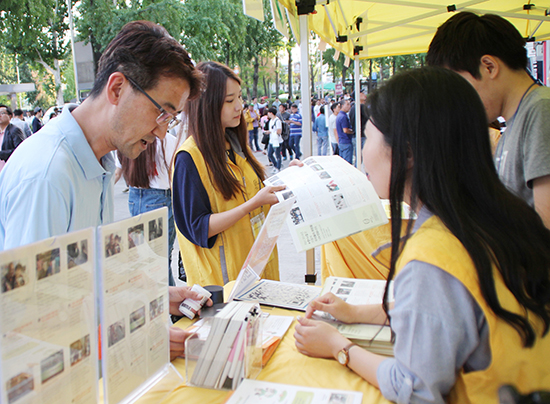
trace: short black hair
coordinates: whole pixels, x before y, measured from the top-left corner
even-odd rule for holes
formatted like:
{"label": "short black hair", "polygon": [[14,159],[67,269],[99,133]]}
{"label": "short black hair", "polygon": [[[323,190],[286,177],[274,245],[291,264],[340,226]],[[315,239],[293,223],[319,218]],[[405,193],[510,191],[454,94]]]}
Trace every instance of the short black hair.
{"label": "short black hair", "polygon": [[126,24],[106,48],[99,61],[97,73],[93,88],[90,93],[90,97],[96,97],[103,91],[112,73],[119,72],[132,79],[145,90],[153,88],[158,82],[161,77],[176,77],[186,80],[190,87],[190,99],[194,98],[200,94],[202,87],[202,75],[195,68],[186,50],[160,25],[147,21],[134,21]]}
{"label": "short black hair", "polygon": [[20,116],[23,115],[23,111],[20,109],[15,109],[14,111],[14,115],[16,116]]}
{"label": "short black hair", "polygon": [[268,109],[268,112],[272,113],[274,115],[278,114],[277,113],[277,109],[274,107],[272,107]]}
{"label": "short black hair", "polygon": [[497,57],[505,63],[511,70],[523,70],[527,68],[528,62],[524,39],[513,25],[508,21],[499,16],[492,14],[487,14],[480,16],[470,12],[460,12],[450,18],[438,28],[436,33],[430,44],[426,60],[429,65],[443,67],[459,72],[464,71],[470,73],[475,79],[480,79],[480,60],[483,55],[489,55]]}
{"label": "short black hair", "polygon": [[11,108],[6,105],[2,104],[0,104],[0,108],[4,107],[5,109],[6,107],[6,111],[10,117],[13,115]]}
{"label": "short black hair", "polygon": [[334,111],[337,107],[338,106],[340,105],[340,102],[336,102],[332,103],[330,107],[333,112],[334,112]]}

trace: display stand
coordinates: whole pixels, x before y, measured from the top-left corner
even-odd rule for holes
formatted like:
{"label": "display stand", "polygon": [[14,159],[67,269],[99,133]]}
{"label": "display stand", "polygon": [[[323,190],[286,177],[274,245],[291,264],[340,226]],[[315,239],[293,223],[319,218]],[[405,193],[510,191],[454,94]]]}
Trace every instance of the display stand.
{"label": "display stand", "polygon": [[52,238],[0,253],[1,289],[0,299],[1,353],[1,390],[0,402],[12,404],[21,403],[96,404],[98,400],[97,308],[94,286],[95,229],[91,228]]}
{"label": "display stand", "polygon": [[230,302],[214,317],[206,318],[203,325],[187,339],[185,344],[186,360],[186,385],[191,386],[221,390],[234,390],[239,386],[243,379],[256,379],[262,368],[262,325],[260,304],[247,302]]}
{"label": "display stand", "polygon": [[150,397],[151,402],[159,402],[183,381],[179,373],[174,370],[170,363],[169,350],[169,331],[168,266],[168,231],[167,208],[163,208],[104,226],[98,227],[98,261],[101,275],[99,283],[102,348],[102,369],[104,388],[104,400],[106,404],[125,403],[132,403],[145,394]]}

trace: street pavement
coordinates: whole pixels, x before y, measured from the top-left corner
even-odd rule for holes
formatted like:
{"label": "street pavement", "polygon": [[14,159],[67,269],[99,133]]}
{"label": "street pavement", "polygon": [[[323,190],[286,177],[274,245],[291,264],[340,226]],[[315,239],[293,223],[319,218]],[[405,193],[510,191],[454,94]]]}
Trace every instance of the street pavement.
{"label": "street pavement", "polygon": [[[281,281],[290,283],[305,284],[306,264],[306,252],[297,253],[289,231],[286,225],[283,228],[277,244],[278,248],[280,277]],[[123,178],[115,185],[114,194],[114,201],[115,209],[114,216],[116,221],[128,218],[130,215],[128,208],[128,193],[122,192],[126,188]],[[172,264],[172,268],[177,284],[183,284],[177,277],[177,255],[179,251],[178,243],[176,238],[173,255]],[[268,165],[268,160],[267,156],[260,152],[255,152],[255,156],[261,163],[265,165],[268,176],[272,176],[272,167]],[[317,274],[317,280],[316,284],[321,285],[320,264],[320,248],[315,248],[315,266]],[[289,160],[283,161],[283,165],[282,169],[288,167]]]}

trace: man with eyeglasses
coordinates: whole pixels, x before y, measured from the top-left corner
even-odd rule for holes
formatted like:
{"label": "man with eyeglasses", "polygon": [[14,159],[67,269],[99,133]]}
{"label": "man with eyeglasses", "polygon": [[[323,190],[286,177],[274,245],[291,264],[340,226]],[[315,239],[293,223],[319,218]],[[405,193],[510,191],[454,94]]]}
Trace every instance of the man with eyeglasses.
{"label": "man with eyeglasses", "polygon": [[201,86],[201,76],[195,69],[187,52],[163,27],[147,21],[134,21],[123,27],[104,52],[99,62],[95,83],[89,97],[79,106],[65,106],[62,113],[43,127],[38,135],[31,136],[13,154],[0,175],[0,250],[8,249],[60,234],[111,222],[113,218],[113,177],[115,170],[115,163],[111,151],[117,150],[126,157],[134,159],[157,138],[163,140],[168,130],[179,122],[176,116],[183,108],[188,98],[198,96]]}
{"label": "man with eyeglasses", "polygon": [[[60,234],[111,222],[113,218],[113,177],[115,170],[115,163],[111,151],[116,150],[133,160],[157,138],[163,140],[168,129],[178,124],[177,114],[183,109],[187,99],[198,96],[202,86],[202,76],[194,67],[186,51],[163,27],[146,21],[136,21],[127,24],[111,42],[100,59],[95,83],[89,97],[79,106],[66,106],[57,118],[48,122],[38,133],[27,139],[13,154],[0,174],[0,250],[9,249]],[[186,298],[198,299],[198,295],[187,287],[169,287],[170,314],[177,314],[179,304]],[[182,355],[188,332],[173,326],[170,330],[170,358]]]}

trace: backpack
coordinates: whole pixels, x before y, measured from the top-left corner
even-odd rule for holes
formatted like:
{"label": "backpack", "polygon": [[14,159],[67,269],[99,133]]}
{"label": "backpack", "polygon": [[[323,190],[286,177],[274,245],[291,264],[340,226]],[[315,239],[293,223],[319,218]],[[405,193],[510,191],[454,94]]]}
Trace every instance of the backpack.
{"label": "backpack", "polygon": [[282,130],[281,137],[285,140],[289,139],[290,133],[290,127],[288,123],[284,121],[282,121]]}

